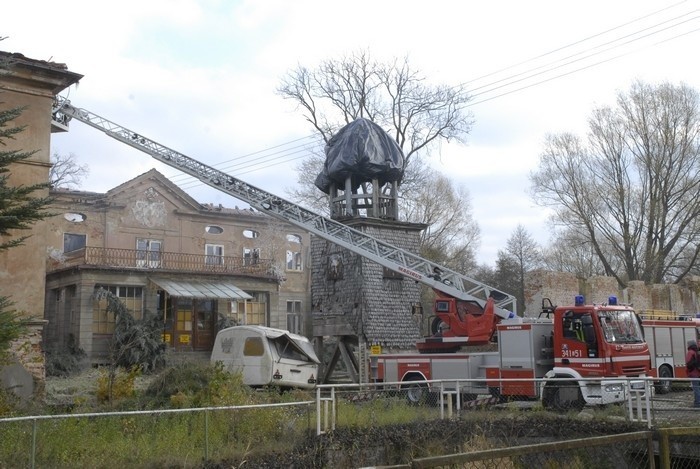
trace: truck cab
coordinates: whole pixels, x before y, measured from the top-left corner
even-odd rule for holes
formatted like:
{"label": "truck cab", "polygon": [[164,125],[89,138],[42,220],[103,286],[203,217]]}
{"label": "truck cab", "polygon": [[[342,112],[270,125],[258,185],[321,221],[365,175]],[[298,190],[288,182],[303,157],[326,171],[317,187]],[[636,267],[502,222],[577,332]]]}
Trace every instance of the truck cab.
{"label": "truck cab", "polygon": [[619,306],[613,296],[606,305],[584,305],[581,297],[577,298],[576,305],[557,308],[554,313],[554,366],[564,366],[578,372],[584,377],[598,377],[621,376],[636,377],[646,375],[650,372],[649,351],[642,332],[641,323],[635,312],[629,306]]}
{"label": "truck cab", "polygon": [[[577,296],[574,305],[553,308],[549,313],[553,314],[552,347],[554,366],[547,374],[545,378],[556,378],[547,383],[543,392],[543,403],[549,407],[562,407],[561,402],[577,402],[602,405],[623,400],[626,387],[625,382],[615,383],[607,379],[604,385],[596,383],[595,378],[629,378],[649,376],[651,368],[649,349],[643,334],[640,320],[631,307],[618,304],[616,297],[610,297],[607,304],[584,305],[583,296]],[[573,381],[557,384],[565,378]],[[571,394],[566,397],[561,397],[564,392]],[[570,385],[578,380],[578,385]]]}

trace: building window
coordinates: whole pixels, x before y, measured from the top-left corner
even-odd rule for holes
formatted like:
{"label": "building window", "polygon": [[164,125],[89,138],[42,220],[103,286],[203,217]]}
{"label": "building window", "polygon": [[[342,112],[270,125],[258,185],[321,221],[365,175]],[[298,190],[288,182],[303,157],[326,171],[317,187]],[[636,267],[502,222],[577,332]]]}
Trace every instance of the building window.
{"label": "building window", "polygon": [[249,229],[245,229],[247,230],[243,230],[243,236],[250,239],[254,239],[259,237],[259,232]]}
{"label": "building window", "polygon": [[296,234],[287,234],[286,238],[288,242],[297,244],[301,244],[302,240],[301,236]]}
{"label": "building window", "polygon": [[[143,315],[143,291],[142,287],[130,286],[115,286],[97,285],[96,289],[102,288],[115,295],[125,306],[131,315],[136,319],[142,319]],[[96,334],[111,334],[114,332],[115,318],[114,312],[108,312],[107,309],[108,302],[106,298],[95,299],[93,302],[93,324],[92,331]]]}
{"label": "building window", "polygon": [[68,253],[83,249],[86,247],[86,234],[80,234],[64,233],[64,243],[63,252]]}
{"label": "building window", "polygon": [[64,218],[68,221],[74,223],[81,223],[85,221],[86,219],[86,215],[81,213],[73,212],[66,212],[68,213],[64,213]]}
{"label": "building window", "polygon": [[287,330],[293,333],[298,334],[303,334],[303,319],[301,309],[301,301],[297,300],[287,300]]}
{"label": "building window", "polygon": [[236,324],[243,325],[267,325],[267,294],[263,292],[247,292],[254,298],[247,300],[240,300],[232,302],[232,318]]}
{"label": "building window", "polygon": [[161,261],[162,241],[160,240],[137,238],[136,246],[137,252],[137,267],[158,268],[161,266]]}
{"label": "building window", "polygon": [[303,269],[301,252],[297,251],[287,250],[286,257],[286,269],[290,271],[302,271]]}
{"label": "building window", "polygon": [[220,234],[224,231],[222,227],[215,225],[207,225],[205,228],[206,233],[213,234]]}
{"label": "building window", "polygon": [[224,245],[209,244],[205,244],[205,265],[224,265]]}
{"label": "building window", "polygon": [[244,248],[243,256],[244,258],[244,265],[253,265],[258,264],[260,257],[260,248]]}

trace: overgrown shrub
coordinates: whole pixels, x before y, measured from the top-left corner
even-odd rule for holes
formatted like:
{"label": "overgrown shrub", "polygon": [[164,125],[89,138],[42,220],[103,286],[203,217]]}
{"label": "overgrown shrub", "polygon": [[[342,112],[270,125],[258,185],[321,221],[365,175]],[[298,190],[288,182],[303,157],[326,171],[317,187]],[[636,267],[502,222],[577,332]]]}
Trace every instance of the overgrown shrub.
{"label": "overgrown shrub", "polygon": [[214,365],[194,363],[186,363],[180,366],[169,368],[160,374],[149,386],[144,393],[150,407],[172,407],[181,408],[186,407],[217,406],[247,404],[253,403],[253,390],[243,383],[242,375],[229,373],[225,371],[220,363]]}
{"label": "overgrown shrub", "polygon": [[20,404],[19,399],[15,394],[7,390],[0,387],[0,417],[4,417],[12,415],[19,405]]}
{"label": "overgrown shrub", "polygon": [[158,316],[147,310],[144,313],[143,319],[139,320],[135,319],[118,297],[111,292],[102,288],[95,290],[95,296],[100,299],[107,299],[107,311],[115,314],[115,328],[112,339],[111,354],[112,366],[122,367],[128,369],[138,366],[145,373],[151,372],[164,367],[165,363],[166,344],[162,341],[162,332],[163,326],[162,321]]}
{"label": "overgrown shrub", "polygon": [[128,371],[120,369],[102,369],[97,381],[97,388],[96,395],[100,403],[108,402],[113,403],[116,401],[127,398],[131,398],[135,396],[135,380],[141,372],[139,366],[134,366]]}
{"label": "overgrown shrub", "polygon": [[26,326],[19,313],[11,309],[13,303],[6,297],[0,295],[0,365],[6,363],[8,356],[8,350],[11,342],[18,338],[26,332]]}
{"label": "overgrown shrub", "polygon": [[219,331],[231,327],[239,325],[237,321],[233,318],[227,316],[219,312],[217,322],[217,330]]}
{"label": "overgrown shrub", "polygon": [[46,351],[45,357],[46,375],[58,377],[68,377],[84,369],[84,361],[87,355],[83,349],[79,347],[74,335],[70,334],[67,342],[64,348],[60,349],[50,349]]}

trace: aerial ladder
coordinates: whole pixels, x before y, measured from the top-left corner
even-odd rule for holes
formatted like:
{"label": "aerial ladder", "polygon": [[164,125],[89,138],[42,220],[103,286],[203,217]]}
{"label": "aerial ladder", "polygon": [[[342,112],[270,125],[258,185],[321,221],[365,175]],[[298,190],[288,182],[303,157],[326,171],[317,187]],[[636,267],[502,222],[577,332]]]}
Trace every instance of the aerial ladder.
{"label": "aerial ladder", "polygon": [[68,99],[57,95],[52,110],[53,121],[66,130],[70,120],[75,119],[96,129],[121,142],[148,154],[157,160],[197,179],[206,184],[248,204],[253,208],[347,249],[352,252],[376,262],[380,265],[430,287],[440,296],[474,305],[478,311],[469,318],[474,320],[471,330],[466,322],[463,329],[470,337],[461,333],[449,338],[432,337],[429,344],[418,344],[419,350],[436,351],[444,339],[449,341],[448,346],[488,341],[495,330],[495,323],[514,316],[516,309],[516,298],[469,277],[437,264],[408,251],[401,249],[341,223],[320,215],[180,153],[142,135],[84,109],[74,107]]}

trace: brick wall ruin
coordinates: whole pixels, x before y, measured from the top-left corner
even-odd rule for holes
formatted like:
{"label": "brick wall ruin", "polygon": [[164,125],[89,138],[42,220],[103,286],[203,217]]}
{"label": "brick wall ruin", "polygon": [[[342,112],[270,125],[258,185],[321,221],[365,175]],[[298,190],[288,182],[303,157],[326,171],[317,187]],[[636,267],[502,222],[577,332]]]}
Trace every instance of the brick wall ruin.
{"label": "brick wall ruin", "polygon": [[669,311],[685,315],[695,315],[700,311],[697,295],[700,279],[690,279],[684,285],[668,284],[645,285],[643,281],[631,281],[626,288],[621,289],[613,277],[599,276],[583,279],[579,279],[572,273],[537,270],[529,273],[526,277],[525,297],[526,307],[524,316],[529,317],[537,317],[542,308],[542,298],[549,298],[554,305],[573,304],[575,296],[580,294],[584,295],[586,303],[607,303],[610,296],[616,296],[620,302],[633,305],[637,312],[642,313],[654,310]]}

